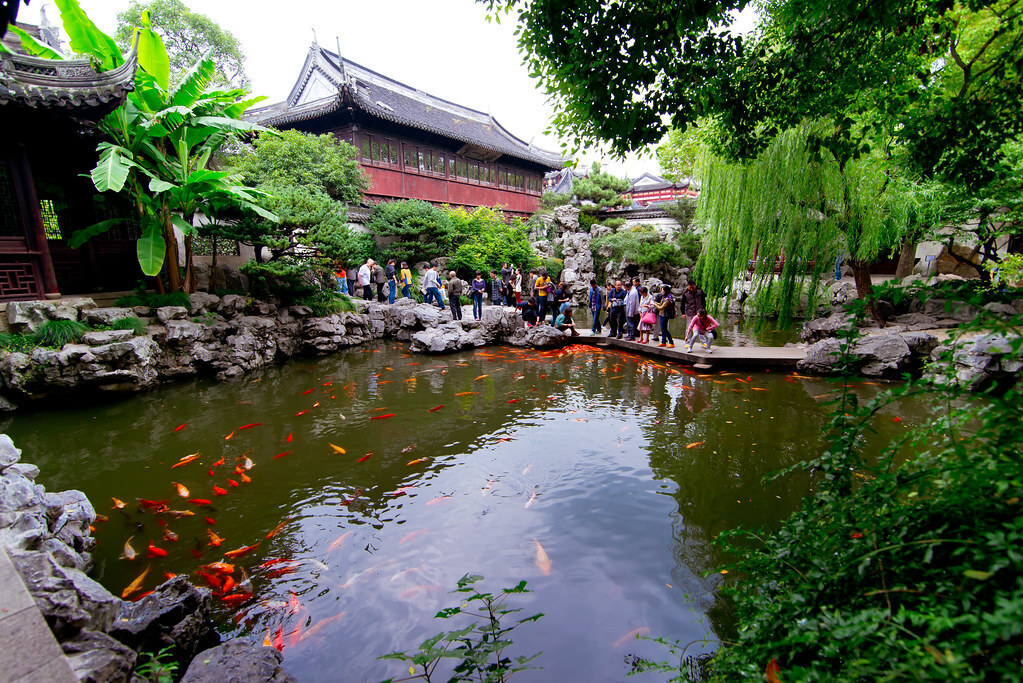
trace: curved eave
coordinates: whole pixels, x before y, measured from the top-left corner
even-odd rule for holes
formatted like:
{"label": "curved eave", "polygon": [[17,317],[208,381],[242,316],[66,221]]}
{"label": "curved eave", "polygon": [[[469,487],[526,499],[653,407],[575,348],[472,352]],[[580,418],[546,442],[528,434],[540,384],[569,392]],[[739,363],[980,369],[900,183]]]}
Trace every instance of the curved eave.
{"label": "curved eave", "polygon": [[128,93],[134,90],[134,76],[137,66],[137,54],[132,50],[122,65],[105,72],[95,72],[88,60],[53,60],[18,54],[3,55],[0,59],[0,105],[11,105],[36,110],[49,110],[88,111],[92,114],[104,114],[121,105]]}

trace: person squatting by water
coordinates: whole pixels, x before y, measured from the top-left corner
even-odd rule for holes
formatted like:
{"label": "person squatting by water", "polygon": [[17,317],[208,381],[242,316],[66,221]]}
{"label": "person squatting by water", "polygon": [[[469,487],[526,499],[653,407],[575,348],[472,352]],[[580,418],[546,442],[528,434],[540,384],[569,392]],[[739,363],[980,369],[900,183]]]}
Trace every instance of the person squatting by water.
{"label": "person squatting by water", "polygon": [[683,292],[682,297],[686,328],[688,328],[691,318],[697,315],[698,311],[706,308],[706,296],[703,290],[699,288],[695,281],[689,280],[686,290]]}
{"label": "person squatting by water", "polygon": [[558,330],[570,332],[571,336],[579,336],[579,334],[575,328],[575,324],[572,317],[572,311],[571,307],[565,307],[555,320],[555,326]]}
{"label": "person squatting by water", "polygon": [[691,352],[695,344],[698,336],[702,341],[703,346],[707,353],[712,353],[711,342],[714,336],[712,331],[720,325],[712,316],[708,315],[705,309],[701,308],[689,323],[686,333],[687,352]]}

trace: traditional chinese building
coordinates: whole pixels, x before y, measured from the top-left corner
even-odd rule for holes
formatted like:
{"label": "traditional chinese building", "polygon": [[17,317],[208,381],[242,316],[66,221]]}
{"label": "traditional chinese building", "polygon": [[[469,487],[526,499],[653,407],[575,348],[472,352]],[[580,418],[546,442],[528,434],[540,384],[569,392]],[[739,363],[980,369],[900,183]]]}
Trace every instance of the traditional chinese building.
{"label": "traditional chinese building", "polygon": [[648,173],[643,173],[639,178],[631,179],[631,188],[624,195],[640,206],[646,206],[652,203],[678,200],[684,198],[693,198],[698,196],[698,188],[695,183],[688,178],[683,178],[674,183],[662,177]]}
{"label": "traditional chinese building", "polygon": [[[94,72],[88,60],[50,60],[7,51],[0,54],[0,254],[0,301],[35,299],[62,294],[131,289],[141,276],[135,254],[137,227],[127,221],[103,235],[94,238],[79,249],[71,249],[66,242],[76,230],[110,218],[132,214],[117,196],[99,196],[88,177],[81,177],[95,167],[97,141],[93,124],[120,105],[133,86],[136,64],[133,52],[124,65],[105,73]],[[16,40],[10,32],[3,42],[9,50],[19,49]],[[35,27],[19,25],[38,37],[47,38]]]}
{"label": "traditional chinese building", "polygon": [[545,172],[564,166],[562,156],[535,147],[514,136],[489,114],[450,102],[394,80],[348,60],[313,43],[297,80],[285,102],[250,111],[247,118],[277,129],[294,129],[316,134],[331,133],[357,147],[361,165],[372,181],[365,197],[369,203],[398,199],[416,199],[459,206],[500,206],[510,214],[530,214],[537,208]]}

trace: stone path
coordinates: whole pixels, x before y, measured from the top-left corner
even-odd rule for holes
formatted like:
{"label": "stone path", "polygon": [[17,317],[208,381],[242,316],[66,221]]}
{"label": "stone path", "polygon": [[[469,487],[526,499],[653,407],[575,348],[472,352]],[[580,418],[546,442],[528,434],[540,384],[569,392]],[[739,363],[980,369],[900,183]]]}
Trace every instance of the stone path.
{"label": "stone path", "polygon": [[677,343],[675,348],[659,347],[655,344],[643,344],[601,336],[594,336],[584,332],[572,342],[605,347],[610,347],[683,362],[702,368],[727,368],[740,367],[753,369],[760,368],[795,368],[797,362],[805,358],[805,350],[791,347],[734,347],[714,346],[712,353],[708,353],[699,346],[695,347],[692,353],[687,353],[683,344]]}
{"label": "stone path", "polygon": [[3,646],[0,650],[0,679],[12,683],[77,683],[78,679],[16,570],[5,550],[0,547],[0,642]]}

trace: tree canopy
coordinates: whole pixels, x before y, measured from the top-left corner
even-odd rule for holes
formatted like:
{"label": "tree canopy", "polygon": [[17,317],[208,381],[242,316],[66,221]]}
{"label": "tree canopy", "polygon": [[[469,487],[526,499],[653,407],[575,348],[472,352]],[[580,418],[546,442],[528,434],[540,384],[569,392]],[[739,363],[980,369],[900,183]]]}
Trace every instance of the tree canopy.
{"label": "tree canopy", "polygon": [[180,0],[150,0],[146,2],[132,0],[131,5],[117,16],[116,40],[123,50],[130,49],[134,28],[141,25],[143,12],[148,12],[153,27],[162,38],[170,58],[171,80],[174,84],[201,58],[209,56],[217,66],[213,84],[220,87],[247,88],[248,81],[244,66],[245,58],[239,41],[228,31],[206,16],[192,11]]}

